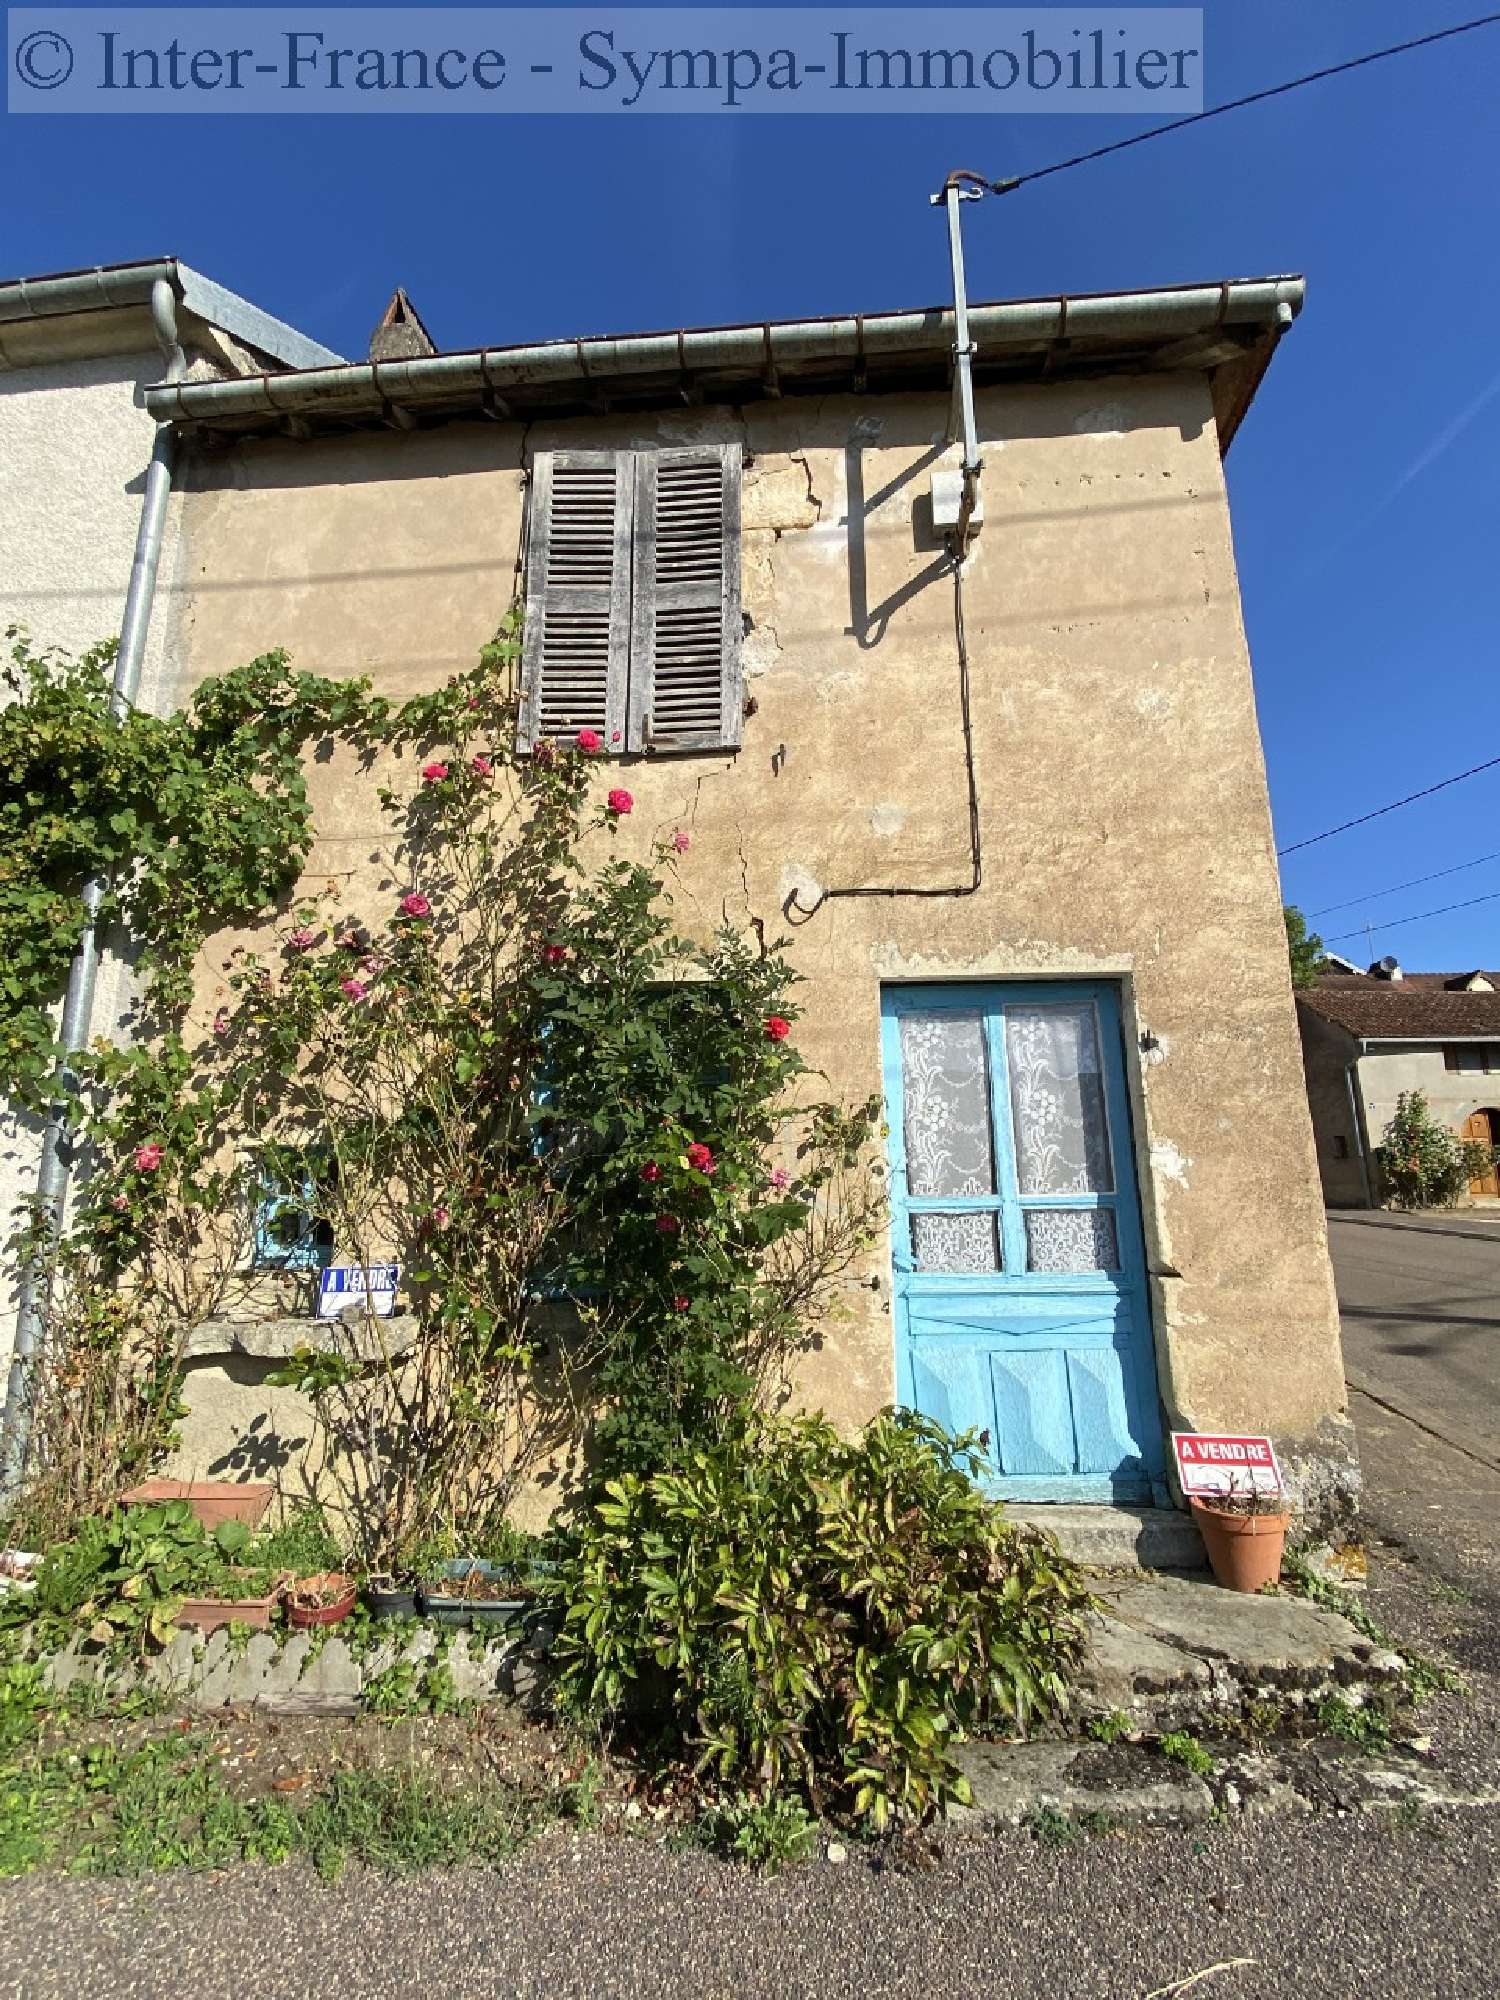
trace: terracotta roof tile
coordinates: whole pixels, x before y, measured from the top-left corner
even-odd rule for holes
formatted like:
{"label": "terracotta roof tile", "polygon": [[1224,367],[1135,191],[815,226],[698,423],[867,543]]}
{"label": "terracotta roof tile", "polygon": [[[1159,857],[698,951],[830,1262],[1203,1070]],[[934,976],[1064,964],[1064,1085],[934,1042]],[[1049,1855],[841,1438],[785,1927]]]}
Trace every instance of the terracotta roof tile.
{"label": "terracotta roof tile", "polygon": [[1297,1002],[1354,1035],[1369,1039],[1392,1038],[1442,1039],[1490,1036],[1500,1042],[1500,974],[1486,973],[1498,990],[1471,992],[1457,989],[1450,983],[1473,974],[1409,973],[1397,982],[1362,975],[1324,974],[1313,988],[1298,991]]}

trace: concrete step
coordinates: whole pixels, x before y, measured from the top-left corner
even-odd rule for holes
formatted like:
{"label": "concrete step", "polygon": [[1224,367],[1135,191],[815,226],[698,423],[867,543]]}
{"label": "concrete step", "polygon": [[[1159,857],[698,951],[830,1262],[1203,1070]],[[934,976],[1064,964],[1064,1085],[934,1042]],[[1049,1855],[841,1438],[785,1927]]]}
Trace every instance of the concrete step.
{"label": "concrete step", "polygon": [[1208,1566],[1200,1533],[1187,1513],[1175,1509],[1055,1504],[1007,1504],[1006,1511],[1013,1519],[1044,1529],[1056,1537],[1065,1554],[1092,1570],[1202,1571]]}

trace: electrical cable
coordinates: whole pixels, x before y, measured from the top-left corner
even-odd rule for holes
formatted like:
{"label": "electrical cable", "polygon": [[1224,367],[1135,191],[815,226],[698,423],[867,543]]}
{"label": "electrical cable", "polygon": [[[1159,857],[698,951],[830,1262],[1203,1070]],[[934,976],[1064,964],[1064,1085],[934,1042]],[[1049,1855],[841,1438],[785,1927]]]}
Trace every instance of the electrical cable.
{"label": "electrical cable", "polygon": [[1500,755],[1391,803],[1342,823],[1319,834],[1278,849],[1278,857],[1296,852],[1408,805],[1476,775],[1500,765]]}
{"label": "electrical cable", "polygon": [[1370,901],[1461,872],[1486,862],[1500,860],[1500,853],[1493,853],[1417,878],[1413,878],[1378,892],[1370,892],[1331,906],[1322,906],[1316,910],[1305,912],[1308,920],[1352,907],[1365,905]]}
{"label": "electrical cable", "polygon": [[1490,14],[1397,44],[1381,48],[1190,115],[1163,124],[1059,162],[994,182],[966,172],[953,177],[974,183],[995,194],[1007,194],[1030,183],[1231,112],[1374,63],[1500,23],[1500,14]]}
{"label": "electrical cable", "polygon": [[962,562],[955,552],[950,556],[954,583],[954,625],[959,668],[959,702],[967,787],[971,880],[964,885],[940,887],[872,886],[820,888],[815,901],[807,906],[800,901],[800,890],[793,888],[783,906],[783,916],[793,924],[805,923],[829,900],[863,898],[964,898],[975,894],[982,885],[982,836],[975,766],[971,706],[970,671],[964,614]]}
{"label": "electrical cable", "polygon": [[1481,904],[1500,899],[1500,890],[1485,895],[1421,913],[1414,913],[1405,917],[1365,926],[1325,939],[1324,943],[1335,943],[1347,938],[1363,936],[1368,932],[1381,931]]}

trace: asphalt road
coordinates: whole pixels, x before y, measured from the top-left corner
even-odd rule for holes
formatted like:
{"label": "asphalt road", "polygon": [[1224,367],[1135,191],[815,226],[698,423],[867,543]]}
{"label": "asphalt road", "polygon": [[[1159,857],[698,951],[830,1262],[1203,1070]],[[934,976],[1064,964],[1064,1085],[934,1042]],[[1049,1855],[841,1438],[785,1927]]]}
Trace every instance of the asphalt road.
{"label": "asphalt road", "polygon": [[[297,2000],[329,1990],[348,2000],[424,1994],[642,2000],[833,2000],[960,1993],[987,2000],[1152,2000],[1198,1973],[1193,2000],[1472,2000],[1497,1991],[1495,1939],[1500,1932],[1500,1807],[1482,1806],[1397,1821],[1340,1816],[1239,1820],[1198,1830],[1097,1838],[1054,1850],[1020,1832],[950,1836],[939,1865],[910,1873],[856,1847],[841,1866],[821,1859],[772,1882],[638,1835],[556,1832],[501,1869],[388,1879],[356,1870],[332,1888],[297,1868],[100,1883],[38,1877],[0,1886],[0,1994],[40,2000],[92,1991],[127,2000],[194,1994],[196,2000]],[[1372,1564],[1369,1610],[1404,1640],[1463,1667],[1471,1694],[1436,1697],[1424,1712],[1439,1766],[1461,1785],[1500,1794],[1500,1474],[1484,1463],[1496,1435],[1494,1344],[1500,1227],[1333,1217],[1351,1375],[1374,1394],[1352,1397],[1363,1445]]]}
{"label": "asphalt road", "polygon": [[1375,1212],[1332,1211],[1327,1220],[1342,1319],[1346,1373],[1352,1385],[1500,1472],[1500,1216],[1479,1210],[1408,1216]]}

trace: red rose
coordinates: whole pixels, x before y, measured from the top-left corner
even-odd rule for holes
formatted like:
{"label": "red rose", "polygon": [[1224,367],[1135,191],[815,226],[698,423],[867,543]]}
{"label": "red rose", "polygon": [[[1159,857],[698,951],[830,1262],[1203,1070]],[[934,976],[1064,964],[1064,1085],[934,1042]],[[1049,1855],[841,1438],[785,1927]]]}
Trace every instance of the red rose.
{"label": "red rose", "polygon": [[657,1217],[656,1226],[659,1233],[668,1234],[674,1234],[678,1232],[680,1225],[678,1219],[674,1215],[664,1214]]}
{"label": "red rose", "polygon": [[652,1161],[641,1168],[641,1179],[648,1183],[654,1183],[660,1180],[662,1171],[660,1165]]}
{"label": "red rose", "polygon": [[701,1141],[689,1145],[686,1152],[686,1157],[690,1167],[705,1174],[711,1174],[715,1169],[715,1161],[711,1149]]}
{"label": "red rose", "polygon": [[421,774],[423,781],[429,785],[441,783],[449,777],[449,767],[447,763],[440,761],[433,761],[423,767]]}
{"label": "red rose", "polygon": [[675,1295],[673,1301],[673,1310],[679,1313],[685,1312],[689,1309],[690,1301],[685,1295]]}
{"label": "red rose", "polygon": [[560,944],[552,943],[545,946],[543,953],[544,962],[548,965],[559,965],[567,959],[567,949]]}
{"label": "red rose", "polygon": [[577,749],[584,754],[592,755],[598,753],[603,747],[602,737],[592,728],[584,728],[577,732],[575,740]]}
{"label": "red rose", "polygon": [[766,1020],[765,1027],[765,1032],[768,1038],[777,1042],[785,1040],[790,1032],[790,1023],[778,1015],[773,1015]]}
{"label": "red rose", "polygon": [[607,794],[607,809],[616,816],[627,816],[633,809],[633,796],[629,791],[622,788],[614,788]]}

